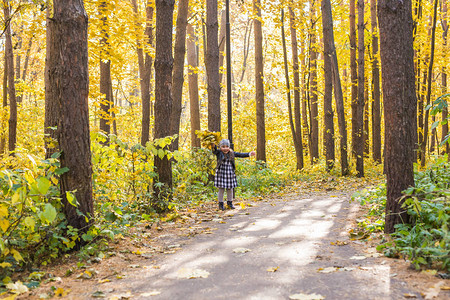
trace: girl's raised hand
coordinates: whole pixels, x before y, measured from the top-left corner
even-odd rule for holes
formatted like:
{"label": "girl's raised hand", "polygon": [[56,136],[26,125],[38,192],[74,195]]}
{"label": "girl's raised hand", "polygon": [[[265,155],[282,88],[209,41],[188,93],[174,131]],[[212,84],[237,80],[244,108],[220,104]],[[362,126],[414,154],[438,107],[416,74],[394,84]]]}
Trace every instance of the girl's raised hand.
{"label": "girl's raised hand", "polygon": [[255,156],[256,154],[256,152],[254,151],[252,151],[248,154],[251,156]]}

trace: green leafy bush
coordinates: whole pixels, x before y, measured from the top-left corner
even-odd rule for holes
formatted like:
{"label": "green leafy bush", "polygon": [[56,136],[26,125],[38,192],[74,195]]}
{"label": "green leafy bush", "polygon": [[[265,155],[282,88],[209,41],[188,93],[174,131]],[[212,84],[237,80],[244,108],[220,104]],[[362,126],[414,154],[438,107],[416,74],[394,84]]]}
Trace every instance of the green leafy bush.
{"label": "green leafy bush", "polygon": [[[450,239],[448,228],[450,217],[450,164],[442,159],[437,161],[426,170],[415,173],[415,186],[404,191],[404,206],[411,217],[413,224],[397,224],[396,232],[392,234],[393,241],[379,246],[378,250],[384,250],[385,255],[390,257],[402,255],[409,258],[417,269],[423,265],[432,266],[450,271]],[[365,220],[361,221],[359,225],[368,231],[382,231],[384,227],[384,213],[386,202],[386,187],[383,185],[375,189],[354,195],[354,199],[358,199],[362,205],[369,205],[369,210]]]}
{"label": "green leafy bush", "polygon": [[[11,158],[10,163],[14,170],[7,169],[4,167],[0,169],[0,253],[0,277],[5,277],[13,270],[23,267],[29,267],[35,263],[45,263],[59,254],[73,248],[79,238],[77,230],[67,225],[65,216],[62,212],[61,197],[58,184],[58,177],[68,170],[65,168],[61,168],[58,159],[59,154],[54,154],[52,158],[40,161],[30,155],[24,156],[17,152],[16,158]],[[76,205],[76,200],[72,193],[68,193],[67,198],[72,205]]]}

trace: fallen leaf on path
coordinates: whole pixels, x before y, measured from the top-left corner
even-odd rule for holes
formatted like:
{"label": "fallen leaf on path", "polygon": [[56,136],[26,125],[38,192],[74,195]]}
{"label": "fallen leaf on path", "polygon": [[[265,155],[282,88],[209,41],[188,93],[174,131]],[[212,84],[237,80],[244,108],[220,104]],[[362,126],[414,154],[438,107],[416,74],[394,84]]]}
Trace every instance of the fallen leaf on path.
{"label": "fallen leaf on path", "polygon": [[427,290],[424,294],[424,298],[427,299],[433,299],[437,297],[438,297],[439,294],[441,289],[440,289],[444,284],[444,282],[442,281],[440,281],[432,287]]}
{"label": "fallen leaf on path", "polygon": [[24,293],[28,291],[28,287],[24,285],[21,281],[17,281],[16,283],[8,283],[6,286],[7,289],[11,291],[10,292],[17,294],[19,294]]}
{"label": "fallen leaf on path", "polygon": [[422,270],[421,273],[424,274],[431,275],[433,276],[437,274],[437,270]]}
{"label": "fallen leaf on path", "polygon": [[97,291],[93,293],[92,292],[91,297],[98,298],[105,298],[106,296],[104,292],[102,291]]}
{"label": "fallen leaf on path", "polygon": [[335,267],[328,267],[326,268],[320,268],[319,267],[318,272],[323,273],[330,273],[335,272],[339,269]]}
{"label": "fallen leaf on path", "polygon": [[206,278],[208,277],[210,273],[207,271],[200,269],[194,269],[182,268],[177,271],[177,277],[180,278],[190,279],[201,278]]}
{"label": "fallen leaf on path", "polygon": [[250,252],[251,250],[247,248],[237,248],[233,249],[233,252],[236,253],[243,253]]}
{"label": "fallen leaf on path", "polygon": [[440,289],[443,290],[450,290],[450,286],[441,286]]}
{"label": "fallen leaf on path", "polygon": [[349,258],[352,260],[363,260],[367,258],[366,256],[353,256]]}
{"label": "fallen leaf on path", "polygon": [[418,297],[414,294],[405,293],[403,296],[406,298],[416,298]]}
{"label": "fallen leaf on path", "polygon": [[63,297],[67,296],[67,295],[70,291],[70,289],[66,290],[64,290],[64,289],[60,287],[61,288],[56,289],[55,294],[55,296],[59,297]]}
{"label": "fallen leaf on path", "polygon": [[278,267],[270,267],[272,268],[268,268],[267,271],[270,272],[275,272],[280,268]]}
{"label": "fallen leaf on path", "polygon": [[103,280],[99,280],[98,283],[100,284],[112,281],[109,279],[101,279]]}
{"label": "fallen leaf on path", "polygon": [[159,291],[151,291],[153,292],[143,293],[139,295],[142,297],[146,297],[155,296],[161,294],[161,292]]}
{"label": "fallen leaf on path", "polygon": [[294,294],[289,296],[289,299],[294,300],[320,300],[325,299],[325,297],[319,294],[305,294],[302,293],[298,294]]}
{"label": "fallen leaf on path", "polygon": [[127,293],[115,295],[113,295],[107,299],[111,300],[123,300],[130,299],[133,295],[132,296],[131,292],[127,292]]}
{"label": "fallen leaf on path", "polygon": [[338,240],[334,242],[330,242],[331,245],[340,246],[346,245],[349,243],[346,241],[342,241]]}

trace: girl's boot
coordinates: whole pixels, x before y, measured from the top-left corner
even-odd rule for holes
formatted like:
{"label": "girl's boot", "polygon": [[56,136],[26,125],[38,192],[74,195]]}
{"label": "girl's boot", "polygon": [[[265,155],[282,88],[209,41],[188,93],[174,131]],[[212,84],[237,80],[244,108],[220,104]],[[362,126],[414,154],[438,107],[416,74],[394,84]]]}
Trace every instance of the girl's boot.
{"label": "girl's boot", "polygon": [[224,203],[223,202],[219,202],[219,209],[223,211],[224,209]]}
{"label": "girl's boot", "polygon": [[229,209],[235,209],[235,208],[232,203],[232,201],[227,201],[227,205]]}

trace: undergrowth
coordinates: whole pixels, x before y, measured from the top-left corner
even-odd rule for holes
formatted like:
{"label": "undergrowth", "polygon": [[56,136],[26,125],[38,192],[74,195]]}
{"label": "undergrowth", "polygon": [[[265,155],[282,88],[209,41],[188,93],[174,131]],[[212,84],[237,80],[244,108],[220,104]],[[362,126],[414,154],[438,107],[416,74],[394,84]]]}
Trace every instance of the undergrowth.
{"label": "undergrowth", "polygon": [[[404,193],[404,206],[411,218],[411,224],[396,224],[396,232],[391,235],[391,240],[380,244],[377,249],[384,252],[385,257],[407,257],[417,270],[423,267],[440,269],[450,272],[450,238],[448,230],[450,215],[450,164],[443,159],[439,159],[423,171],[415,171],[415,187],[408,188]],[[381,185],[376,188],[363,191],[354,195],[354,199],[359,200],[360,204],[365,206],[369,209],[365,218],[359,222],[359,226],[367,232],[383,232],[386,202],[386,185]]]}

